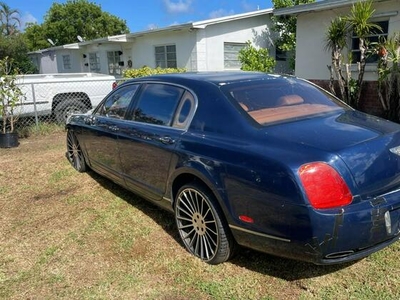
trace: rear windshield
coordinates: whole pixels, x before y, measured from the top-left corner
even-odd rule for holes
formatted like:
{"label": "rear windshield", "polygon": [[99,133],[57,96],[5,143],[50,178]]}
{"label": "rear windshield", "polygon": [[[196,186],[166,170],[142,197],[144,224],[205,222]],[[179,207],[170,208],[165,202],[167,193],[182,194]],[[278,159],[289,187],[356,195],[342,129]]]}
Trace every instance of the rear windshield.
{"label": "rear windshield", "polygon": [[237,102],[238,106],[260,125],[266,125],[277,122],[282,122],[312,116],[318,114],[324,114],[348,108],[345,104],[333,97],[328,93],[305,81],[295,78],[278,77],[270,79],[229,84],[222,87],[223,92],[233,101]]}

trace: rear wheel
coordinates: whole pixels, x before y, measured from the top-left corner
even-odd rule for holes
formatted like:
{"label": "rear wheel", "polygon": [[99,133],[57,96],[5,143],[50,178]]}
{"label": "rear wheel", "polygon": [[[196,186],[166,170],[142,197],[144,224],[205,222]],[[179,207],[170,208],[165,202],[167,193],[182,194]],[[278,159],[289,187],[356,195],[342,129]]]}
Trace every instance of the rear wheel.
{"label": "rear wheel", "polygon": [[79,142],[75,135],[72,131],[68,130],[67,135],[67,158],[68,160],[75,169],[80,172],[85,172],[87,168],[87,167],[84,156],[80,147]]}
{"label": "rear wheel", "polygon": [[85,104],[80,101],[82,100],[77,99],[75,100],[68,100],[60,102],[56,107],[54,111],[55,117],[57,122],[61,124],[65,124],[68,117],[70,115],[74,113],[84,113],[88,111],[88,109],[85,105]]}
{"label": "rear wheel", "polygon": [[175,203],[175,217],[180,236],[187,250],[194,255],[204,261],[210,264],[217,264],[227,261],[230,257],[233,250],[234,241],[224,219],[221,211],[216,204],[214,196],[200,185],[196,184],[184,185],[179,191]]}

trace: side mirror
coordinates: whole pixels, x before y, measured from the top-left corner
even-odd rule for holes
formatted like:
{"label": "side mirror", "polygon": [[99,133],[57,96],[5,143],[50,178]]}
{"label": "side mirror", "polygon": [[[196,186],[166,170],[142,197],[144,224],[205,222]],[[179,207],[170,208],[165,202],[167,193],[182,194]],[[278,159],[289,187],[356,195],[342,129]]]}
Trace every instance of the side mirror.
{"label": "side mirror", "polygon": [[93,116],[86,116],[84,120],[85,124],[90,125],[94,125],[95,121],[95,117]]}

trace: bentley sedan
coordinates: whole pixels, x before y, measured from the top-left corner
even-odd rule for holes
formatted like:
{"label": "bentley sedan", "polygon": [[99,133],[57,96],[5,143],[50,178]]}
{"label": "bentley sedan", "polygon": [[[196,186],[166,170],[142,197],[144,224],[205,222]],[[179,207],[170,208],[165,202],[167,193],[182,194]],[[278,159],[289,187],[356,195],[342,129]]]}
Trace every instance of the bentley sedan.
{"label": "bentley sedan", "polygon": [[109,94],[92,113],[72,115],[67,122],[67,159],[77,171],[83,172],[89,168],[123,187],[173,213],[182,243],[191,254],[210,264],[217,264],[228,260],[239,245],[274,255],[321,264],[334,264],[360,259],[397,241],[400,236],[400,125],[352,109],[327,92],[304,80],[293,77],[251,72],[216,72],[159,75],[130,80],[122,84]]}

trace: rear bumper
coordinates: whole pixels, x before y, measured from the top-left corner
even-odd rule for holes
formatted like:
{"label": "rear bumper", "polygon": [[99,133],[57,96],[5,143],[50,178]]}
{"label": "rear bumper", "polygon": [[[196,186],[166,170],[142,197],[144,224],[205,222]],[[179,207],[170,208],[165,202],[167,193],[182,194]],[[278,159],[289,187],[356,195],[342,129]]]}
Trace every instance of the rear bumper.
{"label": "rear bumper", "polygon": [[324,256],[323,252],[310,251],[309,245],[299,244],[292,241],[286,241],[282,239],[277,239],[263,236],[256,232],[252,233],[248,231],[244,231],[233,225],[231,229],[236,240],[242,246],[262,252],[277,256],[303,261],[310,262],[319,265],[331,265],[345,263],[362,259],[400,240],[400,234],[390,239],[367,248],[354,250],[350,249],[339,252],[329,253]]}
{"label": "rear bumper", "polygon": [[388,246],[400,240],[400,236],[397,236],[389,240],[365,249],[359,250],[357,252],[349,253],[343,253],[344,257],[328,258],[323,258],[317,261],[314,261],[315,264],[324,265],[329,265],[338,264],[359,260],[368,256],[378,251],[383,249]]}
{"label": "rear bumper", "polygon": [[400,189],[369,200],[356,200],[352,204],[342,208],[329,210],[315,210],[309,207],[307,222],[300,227],[297,219],[293,219],[286,224],[293,224],[283,230],[281,235],[268,235],[268,229],[264,230],[254,229],[250,230],[237,226],[230,226],[236,241],[243,246],[274,255],[325,265],[343,263],[360,259],[384,248],[400,239]]}

